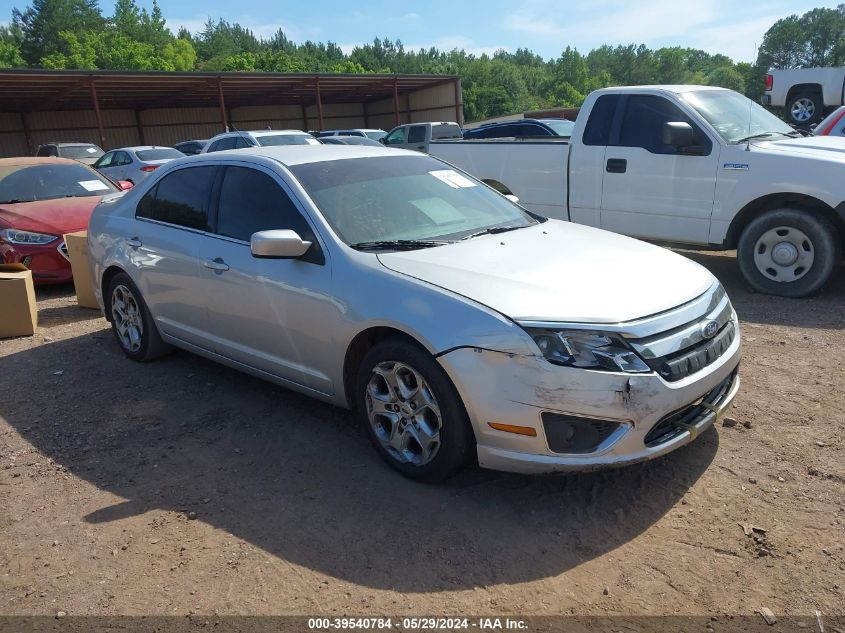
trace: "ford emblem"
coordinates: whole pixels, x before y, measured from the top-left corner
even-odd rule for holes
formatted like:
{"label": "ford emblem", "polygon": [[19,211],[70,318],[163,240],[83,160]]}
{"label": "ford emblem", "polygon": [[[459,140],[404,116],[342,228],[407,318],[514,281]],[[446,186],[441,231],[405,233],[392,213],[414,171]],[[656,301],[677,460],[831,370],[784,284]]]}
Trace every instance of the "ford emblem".
{"label": "ford emblem", "polygon": [[718,322],[714,320],[708,320],[702,324],[701,329],[701,334],[704,338],[709,339],[716,335],[719,328]]}

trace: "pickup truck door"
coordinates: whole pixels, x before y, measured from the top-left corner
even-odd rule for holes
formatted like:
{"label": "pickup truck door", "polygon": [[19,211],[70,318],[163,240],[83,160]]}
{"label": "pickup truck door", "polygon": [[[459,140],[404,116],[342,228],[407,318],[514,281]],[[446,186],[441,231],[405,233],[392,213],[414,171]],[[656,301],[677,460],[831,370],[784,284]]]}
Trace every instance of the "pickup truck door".
{"label": "pickup truck door", "polygon": [[[700,244],[708,243],[718,164],[718,148],[702,128],[676,104],[663,96],[634,94],[622,97],[609,144],[605,152],[601,209],[601,227],[619,233],[653,239]],[[667,122],[688,122],[693,128],[695,150],[680,150],[662,143],[663,125]]]}

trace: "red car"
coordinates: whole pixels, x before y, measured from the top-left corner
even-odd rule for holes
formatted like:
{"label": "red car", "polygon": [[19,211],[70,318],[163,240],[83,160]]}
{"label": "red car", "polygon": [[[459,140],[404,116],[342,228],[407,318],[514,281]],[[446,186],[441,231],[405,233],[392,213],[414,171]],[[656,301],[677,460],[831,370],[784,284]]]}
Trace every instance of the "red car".
{"label": "red car", "polygon": [[64,234],[87,229],[88,222],[93,210],[103,195],[131,187],[130,183],[116,184],[91,168],[74,160],[59,158],[21,158],[0,159],[0,263],[22,263],[32,270],[34,282],[42,284],[68,282],[73,278],[63,239]]}

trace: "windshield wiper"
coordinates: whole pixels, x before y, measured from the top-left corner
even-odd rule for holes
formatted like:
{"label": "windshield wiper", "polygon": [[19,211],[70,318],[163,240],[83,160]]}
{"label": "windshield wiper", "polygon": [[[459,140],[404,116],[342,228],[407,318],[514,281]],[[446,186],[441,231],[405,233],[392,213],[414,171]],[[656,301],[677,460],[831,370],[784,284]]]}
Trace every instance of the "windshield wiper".
{"label": "windshield wiper", "polygon": [[776,133],[768,132],[763,132],[765,133],[760,133],[752,135],[733,141],[734,144],[739,144],[747,142],[751,140],[768,137],[773,135]]}
{"label": "windshield wiper", "polygon": [[396,240],[388,240],[361,242],[349,245],[358,250],[412,250],[440,246],[453,243],[449,241],[439,240],[419,240],[400,239]]}
{"label": "windshield wiper", "polygon": [[494,227],[488,228],[466,236],[460,239],[462,241],[474,238],[480,236],[485,235],[502,233],[523,228],[526,228],[526,226],[506,226],[504,227]]}

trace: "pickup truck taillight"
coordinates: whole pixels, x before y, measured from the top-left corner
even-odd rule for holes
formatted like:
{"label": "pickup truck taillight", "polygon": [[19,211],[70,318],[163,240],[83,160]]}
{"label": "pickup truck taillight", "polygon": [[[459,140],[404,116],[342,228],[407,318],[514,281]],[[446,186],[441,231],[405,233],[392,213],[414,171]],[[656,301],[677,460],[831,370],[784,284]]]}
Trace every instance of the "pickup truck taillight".
{"label": "pickup truck taillight", "polygon": [[770,91],[768,90],[772,90],[773,84],[773,77],[771,74],[767,74],[765,80],[765,90]]}

